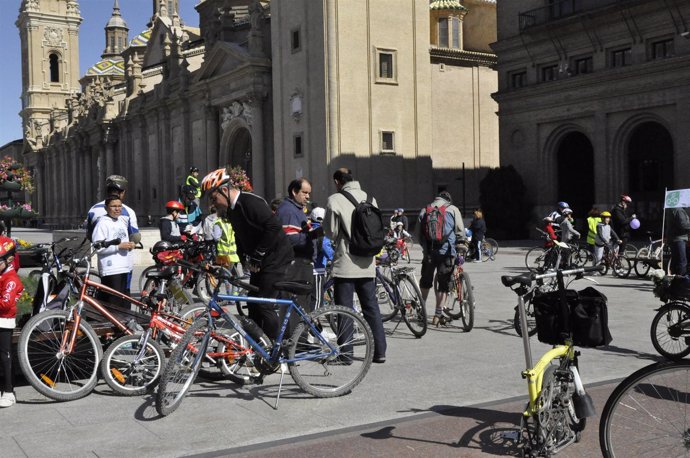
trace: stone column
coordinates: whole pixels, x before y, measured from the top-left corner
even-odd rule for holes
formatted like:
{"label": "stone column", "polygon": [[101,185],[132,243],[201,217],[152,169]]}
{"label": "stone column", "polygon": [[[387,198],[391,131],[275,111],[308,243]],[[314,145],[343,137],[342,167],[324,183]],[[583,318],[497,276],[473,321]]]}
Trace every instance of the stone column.
{"label": "stone column", "polygon": [[[252,140],[252,169],[253,175],[252,180],[252,184],[256,193],[262,196],[266,196],[266,177],[269,176],[266,167],[264,143],[263,98],[251,98],[248,102],[244,104],[245,116],[251,128]],[[248,107],[252,112],[247,113]]]}
{"label": "stone column", "polygon": [[218,112],[217,108],[210,105],[205,106],[206,146],[206,161],[205,165],[208,170],[213,170],[217,168],[221,165],[220,163],[218,137]]}

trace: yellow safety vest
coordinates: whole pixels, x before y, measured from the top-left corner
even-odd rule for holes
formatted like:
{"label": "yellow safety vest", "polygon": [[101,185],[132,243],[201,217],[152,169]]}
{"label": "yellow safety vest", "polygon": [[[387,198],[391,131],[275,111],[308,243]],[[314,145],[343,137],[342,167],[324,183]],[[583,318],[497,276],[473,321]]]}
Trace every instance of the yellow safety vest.
{"label": "yellow safety vest", "polygon": [[216,245],[218,257],[222,260],[228,260],[229,262],[236,263],[240,261],[239,257],[237,254],[237,249],[235,239],[234,231],[230,222],[219,217],[215,224],[219,226],[221,229],[222,234]]}
{"label": "yellow safety vest", "polygon": [[601,221],[601,217],[588,217],[587,220],[588,226],[587,243],[590,245],[594,245],[595,243],[597,224]]}
{"label": "yellow safety vest", "polygon": [[200,198],[201,196],[201,190],[199,184],[199,182],[197,178],[190,174],[186,177],[185,185],[189,186],[193,186],[196,188],[195,193],[195,198]]}

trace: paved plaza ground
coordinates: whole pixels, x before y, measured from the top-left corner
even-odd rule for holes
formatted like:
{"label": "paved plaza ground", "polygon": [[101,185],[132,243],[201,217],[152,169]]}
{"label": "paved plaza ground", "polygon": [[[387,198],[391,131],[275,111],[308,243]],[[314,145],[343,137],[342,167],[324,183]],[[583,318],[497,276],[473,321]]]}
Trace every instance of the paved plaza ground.
{"label": "paved plaza ground", "polygon": [[[535,242],[523,242],[521,246],[501,247],[495,262],[466,264],[475,289],[477,303],[475,328],[467,334],[456,326],[430,328],[423,338],[417,339],[397,320],[387,323],[388,339],[387,363],[372,366],[365,380],[349,395],[333,399],[316,399],[302,392],[287,375],[278,410],[272,409],[280,376],[269,376],[261,386],[238,387],[230,382],[199,381],[177,411],[164,419],[156,414],[153,395],[129,398],[115,396],[102,381],[89,397],[69,403],[56,403],[41,396],[26,384],[17,388],[18,405],[0,412],[0,455],[5,456],[181,456],[190,455],[223,456],[233,454],[256,456],[477,456],[481,454],[509,455],[516,453],[512,443],[501,439],[501,433],[516,426],[526,395],[526,385],[519,375],[525,364],[521,341],[514,331],[512,321],[517,297],[500,283],[500,275],[524,273],[524,254]],[[609,276],[597,278],[599,288],[609,299],[609,323],[614,342],[601,349],[583,349],[580,364],[581,376],[590,389],[599,412],[617,380],[658,359],[649,337],[650,322],[660,302],[652,294],[650,281],[635,278],[619,279]],[[562,456],[598,456],[598,419],[591,420],[581,442],[568,448]],[[532,345],[535,356],[550,348],[534,340]],[[414,250],[412,265],[419,269],[421,252]],[[592,284],[581,279],[573,286],[583,288]],[[19,233],[13,235],[29,239],[31,234]],[[432,314],[432,302],[426,308]]]}

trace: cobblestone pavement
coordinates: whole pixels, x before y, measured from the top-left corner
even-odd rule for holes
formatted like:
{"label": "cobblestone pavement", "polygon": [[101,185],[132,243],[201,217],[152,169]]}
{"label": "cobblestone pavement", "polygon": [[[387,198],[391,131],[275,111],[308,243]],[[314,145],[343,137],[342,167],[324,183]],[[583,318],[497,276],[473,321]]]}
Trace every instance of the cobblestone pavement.
{"label": "cobblestone pavement", "polygon": [[[515,333],[512,322],[516,297],[500,284],[500,275],[524,272],[524,255],[532,242],[519,246],[500,249],[496,261],[466,264],[474,286],[477,303],[475,328],[467,334],[459,326],[431,327],[423,338],[417,339],[397,320],[387,323],[388,343],[387,363],[373,366],[363,382],[349,395],[332,399],[316,399],[302,392],[287,376],[278,410],[272,409],[280,378],[276,375],[268,377],[263,385],[241,387],[225,381],[199,381],[177,412],[163,419],[155,413],[152,395],[130,398],[115,396],[102,381],[87,398],[67,403],[57,403],[46,399],[28,386],[17,387],[18,405],[1,412],[0,448],[3,456],[177,456],[207,453],[220,456],[235,452],[272,456],[323,455],[323,444],[328,444],[328,456],[438,455],[473,456],[480,453],[511,454],[510,443],[494,443],[494,432],[514,427],[526,397],[526,385],[519,375],[524,366],[521,341]],[[614,340],[607,348],[582,350],[580,361],[582,378],[587,385],[619,379],[658,359],[649,339],[649,328],[658,300],[652,296],[651,283],[640,278],[620,279],[610,277],[598,277],[598,288],[608,296],[610,327]],[[565,456],[583,456],[580,452],[587,450],[597,457],[596,421],[590,423],[581,443],[568,450]],[[594,398],[600,411],[612,385],[603,383]],[[533,341],[533,354],[542,354],[549,346]],[[414,249],[412,265],[419,269],[420,251]],[[573,286],[583,288],[591,284],[583,279]],[[435,304],[429,303],[426,308],[431,314]]]}

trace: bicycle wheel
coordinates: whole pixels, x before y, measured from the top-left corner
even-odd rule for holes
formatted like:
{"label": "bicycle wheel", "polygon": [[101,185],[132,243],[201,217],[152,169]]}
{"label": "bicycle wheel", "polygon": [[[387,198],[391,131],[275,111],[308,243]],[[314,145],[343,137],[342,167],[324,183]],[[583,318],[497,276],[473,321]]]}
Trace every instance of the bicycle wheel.
{"label": "bicycle wheel", "polygon": [[162,346],[152,339],[148,339],[144,351],[141,347],[142,335],[131,335],[122,337],[111,343],[104,354],[100,368],[102,376],[110,388],[121,395],[128,396],[141,395],[152,389],[158,382],[165,360],[165,355]]}
{"label": "bicycle wheel", "polygon": [[[536,321],[534,313],[534,308],[532,304],[532,300],[530,299],[525,301],[525,309],[527,321],[528,336],[534,336],[537,332]],[[518,336],[522,337],[522,332],[520,319],[519,314],[519,310],[516,306],[513,322],[514,328]]]}
{"label": "bicycle wheel", "polygon": [[498,250],[499,246],[497,241],[495,239],[491,238],[485,238],[485,241],[489,244],[490,244],[492,248],[492,252],[494,256],[497,255]]}
{"label": "bicycle wheel", "polygon": [[488,239],[484,239],[481,244],[482,260],[484,262],[491,260],[495,260],[495,247]]}
{"label": "bicycle wheel", "polygon": [[[232,328],[226,328],[224,333],[217,330],[212,333],[212,340],[218,342],[217,347],[217,351],[219,355],[217,359],[218,366],[224,376],[237,384],[242,385],[252,382],[261,376],[260,372],[256,367],[257,358],[261,356],[256,354],[239,332]],[[272,344],[269,338],[257,326],[255,331],[260,332],[260,336],[254,336],[260,345],[269,353]]]}
{"label": "bicycle wheel", "polygon": [[399,312],[395,305],[388,292],[382,283],[384,280],[389,288],[393,288],[392,282],[388,278],[381,280],[378,276],[376,279],[376,295],[382,321],[385,322],[390,320]]}
{"label": "bicycle wheel", "polygon": [[604,260],[603,259],[600,263],[600,268],[598,271],[602,277],[608,274],[609,268],[609,264]]}
{"label": "bicycle wheel", "polygon": [[462,305],[460,308],[462,313],[461,320],[463,324],[463,330],[468,333],[473,328],[475,303],[469,275],[465,272],[462,276],[462,280],[464,283],[464,293],[467,294],[467,300],[463,300]]}
{"label": "bicycle wheel", "polygon": [[552,365],[546,368],[543,376],[542,389],[539,395],[539,405],[537,433],[541,448],[540,452],[547,456],[556,453],[569,444],[579,441],[581,432],[586,427],[586,419],[577,417],[574,409],[573,396],[575,392],[575,387],[568,370],[563,370],[556,366]]}
{"label": "bicycle wheel", "polygon": [[647,261],[650,257],[649,247],[641,247],[637,252],[635,256],[636,260],[634,264],[634,268],[635,272],[638,277],[645,277],[648,273],[651,267],[650,263]]}
{"label": "bicycle wheel", "polygon": [[623,248],[622,247],[621,254],[622,254],[628,258],[633,258],[636,256],[638,249],[635,245],[628,243],[627,242]]}
{"label": "bicycle wheel", "polygon": [[688,433],[690,425],[690,361],[671,362],[665,361],[647,366],[630,375],[617,386],[605,404],[600,421],[599,438],[602,455],[607,458],[635,456],[651,457],[688,456]]}
{"label": "bicycle wheel", "polygon": [[207,318],[200,317],[189,328],[173,351],[162,374],[156,397],[156,409],[159,414],[165,416],[173,412],[179,407],[199,372],[203,358],[199,352],[205,353],[206,348],[202,348],[205,336],[209,331]]}
{"label": "bicycle wheel", "polygon": [[687,330],[690,325],[690,307],[684,303],[676,302],[672,302],[663,306],[654,317],[652,322],[650,331],[652,343],[657,352],[668,359],[675,360],[681,359],[690,353],[690,331]]}
{"label": "bicycle wheel", "polygon": [[623,255],[618,255],[614,260],[613,267],[613,271],[615,275],[621,278],[627,278],[632,270],[632,266],[630,262],[627,257]]}
{"label": "bicycle wheel", "polygon": [[290,373],[296,384],[309,394],[323,398],[340,396],[349,393],[365,376],[370,368],[373,356],[374,344],[371,330],[362,316],[343,306],[333,306],[319,309],[308,316],[316,330],[312,329],[306,322],[302,321],[298,324],[291,338],[288,350],[288,364]]}
{"label": "bicycle wheel", "polygon": [[577,267],[582,267],[586,266],[588,262],[593,259],[590,251],[584,247],[579,246],[575,246],[570,256],[570,264]]}
{"label": "bicycle wheel", "polygon": [[156,271],[160,269],[158,266],[154,265],[145,268],[140,275],[138,281],[139,291],[143,294],[147,280],[149,280],[147,277],[147,273],[154,271]]}
{"label": "bicycle wheel", "polygon": [[69,312],[56,310],[41,313],[30,319],[23,328],[19,340],[17,351],[20,368],[25,378],[38,392],[51,399],[59,401],[67,401],[79,399],[89,394],[97,383],[98,364],[102,356],[102,348],[97,336],[91,327],[85,320],[81,320],[76,334],[73,350],[68,353],[61,351],[62,342],[75,334],[74,322],[69,319]]}
{"label": "bicycle wheel", "polygon": [[405,275],[399,278],[398,286],[402,303],[400,309],[403,314],[403,320],[416,338],[420,338],[427,332],[427,316],[425,304],[420,290],[416,282],[412,280],[409,276]]}
{"label": "bicycle wheel", "polygon": [[463,303],[469,300],[469,291],[467,288],[467,282],[464,275],[456,273],[454,273],[454,279],[458,279],[451,282],[451,290],[449,293],[453,298],[450,307],[447,307],[442,311],[452,319],[456,320],[461,318],[463,313],[462,306],[463,308]]}
{"label": "bicycle wheel", "polygon": [[536,272],[543,269],[546,257],[548,251],[544,248],[540,247],[534,247],[528,251],[525,257],[525,264],[528,269],[532,272]]}

